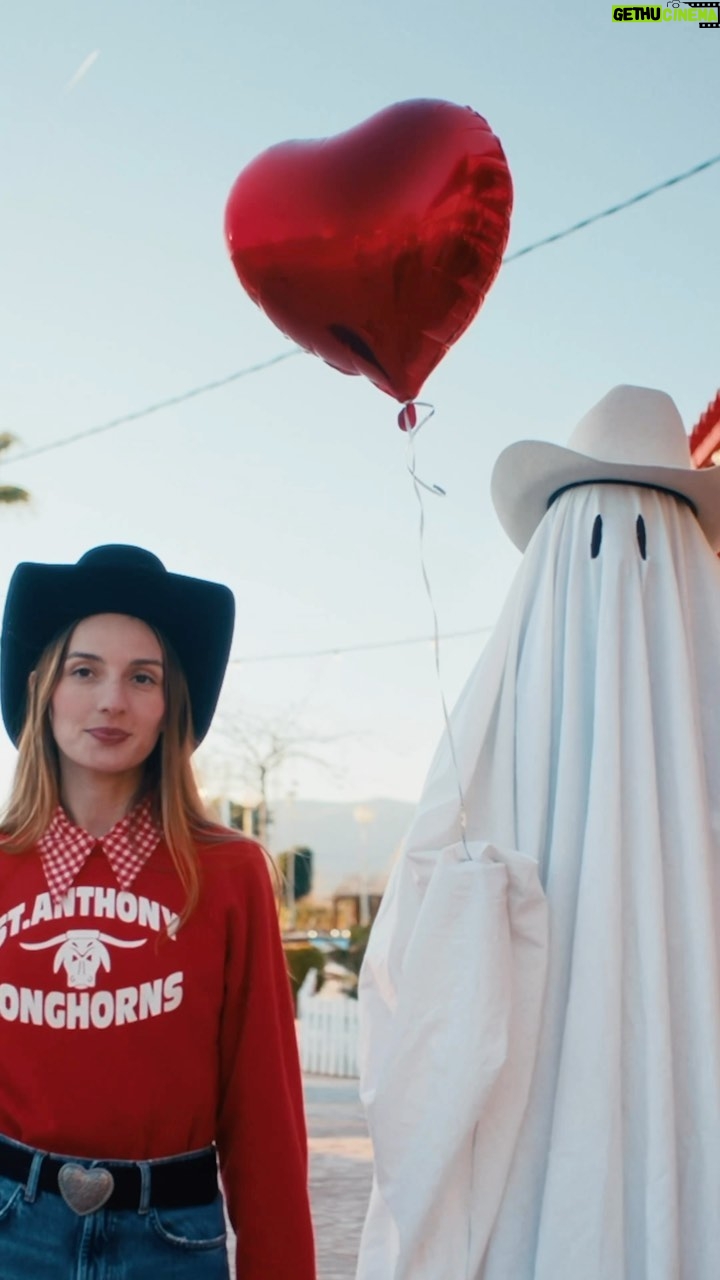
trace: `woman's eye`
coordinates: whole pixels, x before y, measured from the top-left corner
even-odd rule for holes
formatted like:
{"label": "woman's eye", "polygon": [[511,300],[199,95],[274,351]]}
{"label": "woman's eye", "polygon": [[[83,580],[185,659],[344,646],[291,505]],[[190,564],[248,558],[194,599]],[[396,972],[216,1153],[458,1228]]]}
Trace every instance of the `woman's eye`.
{"label": "woman's eye", "polygon": [[591,541],[591,557],[596,559],[599,554],[602,540],[602,517],[597,514],[593,526]]}
{"label": "woman's eye", "polygon": [[86,666],[80,666],[82,667],[77,667],[71,670],[70,675],[74,677],[83,678],[92,675],[92,669]]}
{"label": "woman's eye", "polygon": [[647,540],[645,523],[643,517],[639,515],[636,522],[636,527],[638,544],[641,556],[643,560],[647,560]]}
{"label": "woman's eye", "polygon": [[156,681],[154,677],[148,673],[138,672],[133,677],[135,682],[143,686],[156,684]]}

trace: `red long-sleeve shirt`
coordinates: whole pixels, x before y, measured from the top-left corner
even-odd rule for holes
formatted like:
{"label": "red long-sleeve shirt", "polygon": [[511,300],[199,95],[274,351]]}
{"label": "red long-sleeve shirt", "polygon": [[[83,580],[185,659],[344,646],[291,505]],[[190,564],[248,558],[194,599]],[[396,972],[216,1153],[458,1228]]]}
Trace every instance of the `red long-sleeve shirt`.
{"label": "red long-sleeve shirt", "polygon": [[198,846],[202,872],[201,903],[174,939],[167,939],[165,925],[182,909],[183,891],[162,840],[128,890],[122,890],[98,844],[60,904],[53,904],[37,850],[18,855],[0,853],[0,1133],[33,1146],[59,1153],[96,1158],[136,1160],[168,1156],[217,1143],[230,1218],[237,1235],[237,1272],[245,1280],[315,1280],[314,1250],[308,1201],[305,1121],[291,998],[269,875],[260,847],[242,837],[232,842]]}

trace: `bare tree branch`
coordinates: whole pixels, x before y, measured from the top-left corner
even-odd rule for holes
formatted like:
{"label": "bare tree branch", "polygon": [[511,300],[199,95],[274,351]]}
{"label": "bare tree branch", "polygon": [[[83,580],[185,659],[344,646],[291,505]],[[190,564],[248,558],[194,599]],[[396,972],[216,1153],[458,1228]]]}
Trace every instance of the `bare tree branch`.
{"label": "bare tree branch", "polygon": [[202,774],[228,793],[247,788],[257,799],[262,839],[272,821],[271,794],[277,792],[284,771],[290,763],[305,762],[332,772],[335,766],[322,749],[346,738],[348,734],[317,734],[298,722],[296,710],[287,710],[271,716],[244,714],[240,716],[220,715],[213,728],[211,739],[199,754],[198,765]]}

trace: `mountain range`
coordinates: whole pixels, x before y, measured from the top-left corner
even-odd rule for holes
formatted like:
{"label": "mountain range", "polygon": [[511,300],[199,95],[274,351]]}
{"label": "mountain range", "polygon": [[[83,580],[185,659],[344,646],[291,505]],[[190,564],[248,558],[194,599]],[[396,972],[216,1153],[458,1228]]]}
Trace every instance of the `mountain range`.
{"label": "mountain range", "polygon": [[384,882],[415,809],[415,804],[386,798],[373,798],[349,803],[326,802],[309,800],[285,800],[272,804],[269,842],[272,853],[278,854],[294,846],[308,846],[314,853],[314,897],[329,898],[350,878],[367,876],[373,885]]}

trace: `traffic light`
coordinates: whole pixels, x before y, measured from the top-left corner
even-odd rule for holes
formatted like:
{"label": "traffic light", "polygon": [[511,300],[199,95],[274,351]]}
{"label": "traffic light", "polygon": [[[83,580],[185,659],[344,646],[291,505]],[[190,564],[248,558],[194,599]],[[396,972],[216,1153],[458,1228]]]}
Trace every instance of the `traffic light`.
{"label": "traffic light", "polygon": [[277,860],[282,874],[288,889],[287,895],[290,900],[296,902],[307,896],[311,892],[313,883],[313,862],[314,856],[312,850],[306,847],[296,847],[279,855]]}

